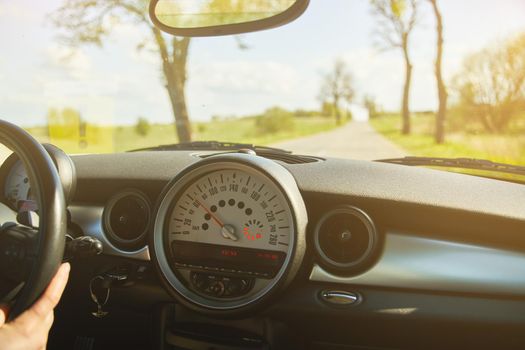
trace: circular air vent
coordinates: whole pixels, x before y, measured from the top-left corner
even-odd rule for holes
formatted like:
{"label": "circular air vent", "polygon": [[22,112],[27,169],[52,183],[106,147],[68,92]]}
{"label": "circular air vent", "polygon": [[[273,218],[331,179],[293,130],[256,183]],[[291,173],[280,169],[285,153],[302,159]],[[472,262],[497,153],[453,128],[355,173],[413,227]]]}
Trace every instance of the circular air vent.
{"label": "circular air vent", "polygon": [[150,207],[149,202],[146,196],[140,192],[135,190],[125,190],[112,197],[108,202],[104,211],[103,217],[105,231],[109,240],[119,248],[128,249],[137,249],[143,247],[149,225],[150,215]]}
{"label": "circular air vent", "polygon": [[374,255],[378,242],[378,237],[375,226],[369,216],[364,212],[357,208],[349,206],[344,206],[330,211],[321,217],[315,229],[314,238],[315,247],[321,263],[326,268],[347,274],[356,272],[364,268]]}

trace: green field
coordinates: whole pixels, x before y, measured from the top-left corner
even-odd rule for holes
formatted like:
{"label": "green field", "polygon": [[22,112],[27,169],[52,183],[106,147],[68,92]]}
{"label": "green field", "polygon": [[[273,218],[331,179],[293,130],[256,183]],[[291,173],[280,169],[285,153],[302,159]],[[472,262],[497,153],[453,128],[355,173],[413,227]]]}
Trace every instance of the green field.
{"label": "green field", "polygon": [[447,132],[446,137],[446,143],[439,145],[435,144],[433,137],[434,123],[434,116],[430,114],[415,114],[412,118],[412,135],[404,135],[400,134],[401,118],[397,113],[374,118],[370,121],[374,128],[389,139],[403,148],[411,155],[420,156],[447,157],[464,157],[486,159],[498,162],[513,164],[525,165],[525,132],[521,125],[506,134],[497,135],[484,133],[480,130],[470,133],[459,131]]}
{"label": "green field", "polygon": [[[67,138],[55,139],[50,139],[47,128],[42,127],[26,129],[41,142],[50,142],[70,153],[98,153],[121,152],[128,150],[178,142],[173,124],[152,124],[147,134],[143,137],[137,133],[134,126],[118,126],[110,127],[88,126],[83,146],[78,135]],[[331,118],[319,117],[295,117],[292,126],[276,132],[264,133],[257,127],[255,118],[243,118],[193,123],[193,140],[212,140],[249,143],[261,145],[266,145],[280,141],[287,140],[320,132],[327,131],[336,127],[335,121]]]}

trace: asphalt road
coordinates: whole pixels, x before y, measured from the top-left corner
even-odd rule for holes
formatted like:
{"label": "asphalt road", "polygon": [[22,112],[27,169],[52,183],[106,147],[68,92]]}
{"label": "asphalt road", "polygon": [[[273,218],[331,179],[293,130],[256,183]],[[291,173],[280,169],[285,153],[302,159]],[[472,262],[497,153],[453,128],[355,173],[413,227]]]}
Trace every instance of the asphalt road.
{"label": "asphalt road", "polygon": [[400,157],[407,156],[406,152],[391,142],[374,130],[368,122],[361,122],[353,121],[339,128],[326,132],[274,144],[272,146],[289,150],[299,154],[327,157],[345,158],[369,160]]}

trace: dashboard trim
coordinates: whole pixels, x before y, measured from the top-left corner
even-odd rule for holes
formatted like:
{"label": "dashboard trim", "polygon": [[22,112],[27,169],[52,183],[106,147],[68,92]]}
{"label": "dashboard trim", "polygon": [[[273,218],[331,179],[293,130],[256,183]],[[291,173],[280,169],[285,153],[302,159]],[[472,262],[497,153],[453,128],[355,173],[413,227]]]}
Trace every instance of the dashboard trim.
{"label": "dashboard trim", "polygon": [[390,232],[386,234],[383,254],[375,265],[369,270],[360,275],[350,277],[338,276],[327,271],[318,265],[314,265],[310,275],[310,281],[355,285],[396,288],[405,288],[436,291],[494,294],[502,294],[518,296],[525,296],[525,253],[489,248],[481,246],[413,236],[395,232]]}

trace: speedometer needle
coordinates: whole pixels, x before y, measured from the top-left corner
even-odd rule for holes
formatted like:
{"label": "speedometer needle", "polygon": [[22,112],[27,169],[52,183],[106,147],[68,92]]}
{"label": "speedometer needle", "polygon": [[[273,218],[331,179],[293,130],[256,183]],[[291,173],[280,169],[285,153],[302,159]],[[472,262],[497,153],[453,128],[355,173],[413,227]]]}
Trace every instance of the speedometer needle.
{"label": "speedometer needle", "polygon": [[234,241],[238,241],[238,237],[235,234],[235,228],[230,225],[226,225],[217,217],[206,207],[199,201],[198,200],[196,201],[203,210],[219,225],[221,229],[221,233],[223,237],[228,238]]}
{"label": "speedometer needle", "polygon": [[199,204],[199,205],[206,213],[210,215],[210,216],[221,228],[224,227],[224,223],[219,219],[206,207],[198,200],[195,201]]}

